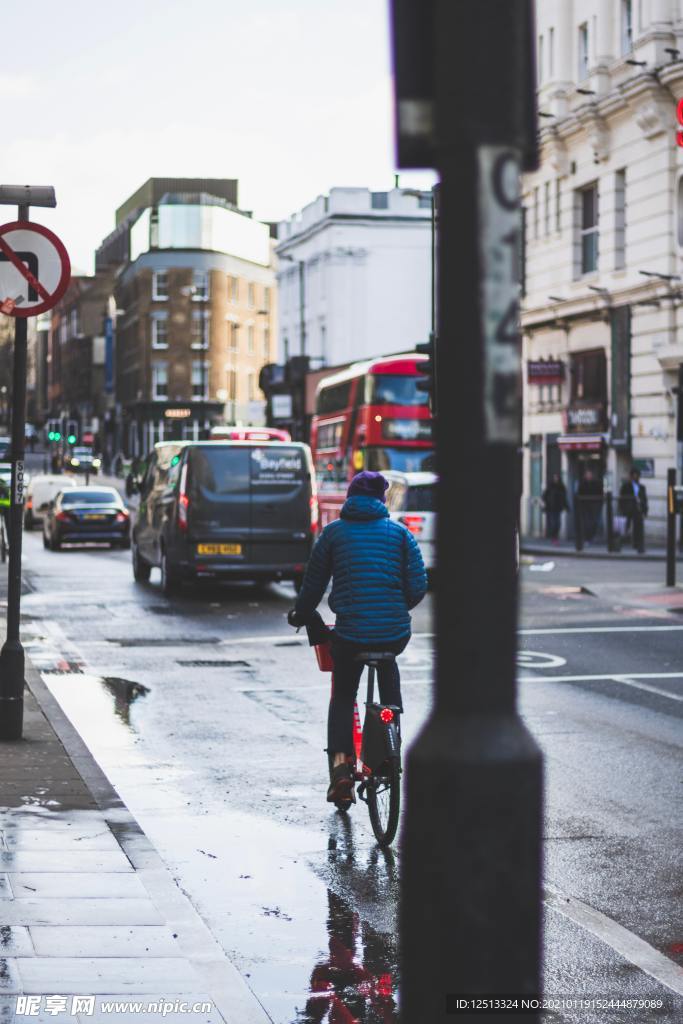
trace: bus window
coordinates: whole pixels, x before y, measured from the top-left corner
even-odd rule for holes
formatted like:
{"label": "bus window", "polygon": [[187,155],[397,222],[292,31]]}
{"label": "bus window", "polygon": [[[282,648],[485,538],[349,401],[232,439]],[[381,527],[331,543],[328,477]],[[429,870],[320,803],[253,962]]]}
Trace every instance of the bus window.
{"label": "bus window", "polygon": [[429,404],[429,396],[427,392],[418,389],[417,385],[420,378],[414,376],[381,374],[372,376],[372,392],[371,403],[376,405],[387,404],[393,404],[405,406],[420,406]]}

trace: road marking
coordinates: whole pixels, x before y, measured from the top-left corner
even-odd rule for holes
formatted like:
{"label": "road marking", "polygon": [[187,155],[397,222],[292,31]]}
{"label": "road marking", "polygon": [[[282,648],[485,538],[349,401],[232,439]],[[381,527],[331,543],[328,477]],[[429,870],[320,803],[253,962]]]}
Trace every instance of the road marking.
{"label": "road marking", "polygon": [[569,627],[556,629],[550,628],[528,629],[521,629],[516,632],[521,635],[550,635],[573,634],[612,633],[655,632],[668,632],[683,631],[683,625],[649,626],[634,626],[622,627]]}
{"label": "road marking", "polygon": [[639,673],[635,675],[622,675],[612,673],[608,674],[554,676],[520,676],[517,682],[560,682],[565,683],[599,681],[614,681],[659,695],[675,701],[683,702],[683,695],[676,694],[636,681],[642,679],[683,679],[683,673]]}
{"label": "road marking", "polygon": [[633,964],[640,970],[676,994],[683,995],[683,969],[670,959],[635,934],[589,905],[581,901],[567,896],[552,885],[545,885],[544,890],[544,902],[550,907],[579,925]]}
{"label": "road marking", "polygon": [[566,659],[559,656],[550,654],[525,650],[519,650],[517,653],[517,663],[519,667],[524,668],[537,670],[557,668],[567,663]]}

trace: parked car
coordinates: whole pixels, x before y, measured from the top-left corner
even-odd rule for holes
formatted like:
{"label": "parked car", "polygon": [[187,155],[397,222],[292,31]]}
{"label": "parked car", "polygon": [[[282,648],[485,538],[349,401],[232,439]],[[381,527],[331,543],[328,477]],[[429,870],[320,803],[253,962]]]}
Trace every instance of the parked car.
{"label": "parked car", "polygon": [[7,459],[11,444],[11,438],[7,436],[0,436],[0,463]]}
{"label": "parked car", "polygon": [[54,500],[60,490],[67,490],[77,487],[76,481],[69,477],[57,474],[35,475],[30,481],[26,491],[24,510],[24,528],[30,530],[41,524],[47,512],[50,502]]}
{"label": "parked car", "polygon": [[161,567],[163,591],[171,595],[183,580],[220,579],[243,579],[255,581],[291,580],[299,587],[318,529],[318,509],[310,448],[299,442],[205,442],[158,443],[149,458],[140,486],[140,503],[132,537],[133,575],[138,582],[148,580],[152,566]]}
{"label": "parked car", "polygon": [[425,566],[429,574],[435,567],[436,490],[437,476],[432,472],[417,472],[401,473],[387,470],[383,474],[389,482],[386,499],[391,518],[401,523],[413,534],[420,548]]}
{"label": "parked car", "polygon": [[43,522],[43,546],[53,551],[59,550],[64,543],[106,542],[115,547],[130,548],[130,514],[117,490],[110,487],[76,487],[61,490],[49,506]]}
{"label": "parked car", "polygon": [[97,474],[101,466],[101,460],[95,456],[92,448],[80,446],[72,449],[64,454],[63,461],[64,468],[72,472]]}

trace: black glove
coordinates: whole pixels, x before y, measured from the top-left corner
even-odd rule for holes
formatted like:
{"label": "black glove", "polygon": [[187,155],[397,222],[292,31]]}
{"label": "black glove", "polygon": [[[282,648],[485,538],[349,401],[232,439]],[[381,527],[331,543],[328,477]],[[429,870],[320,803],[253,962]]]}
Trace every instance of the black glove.
{"label": "black glove", "polygon": [[301,614],[297,612],[296,608],[292,608],[288,613],[287,620],[290,626],[297,628],[299,628],[305,625],[305,618]]}

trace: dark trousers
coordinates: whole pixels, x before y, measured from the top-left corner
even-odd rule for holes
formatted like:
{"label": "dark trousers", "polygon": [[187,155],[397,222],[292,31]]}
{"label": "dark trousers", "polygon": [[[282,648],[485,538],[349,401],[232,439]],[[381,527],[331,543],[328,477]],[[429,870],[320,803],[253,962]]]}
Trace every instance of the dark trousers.
{"label": "dark trousers", "polygon": [[557,539],[560,531],[562,513],[559,511],[555,511],[547,510],[546,517],[547,536],[552,539]]}
{"label": "dark trousers", "polygon": [[640,553],[644,552],[644,515],[639,511],[634,511],[627,518],[627,531],[632,533],[632,540],[634,549]]}
{"label": "dark trousers", "polygon": [[[410,637],[390,643],[371,643],[363,645],[354,644],[342,639],[333,632],[331,637],[334,668],[333,689],[328,716],[328,752],[341,753],[354,757],[353,732],[353,711],[359,684],[364,668],[362,663],[353,659],[357,652],[370,650],[391,652],[398,655],[404,650]],[[380,662],[377,673],[380,703],[397,706],[402,710],[399,669],[396,662]]]}

